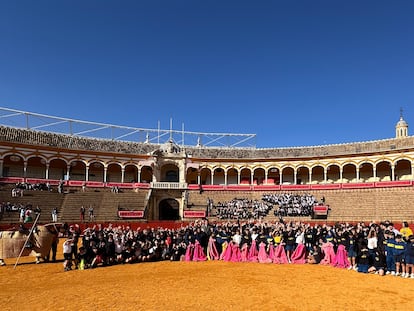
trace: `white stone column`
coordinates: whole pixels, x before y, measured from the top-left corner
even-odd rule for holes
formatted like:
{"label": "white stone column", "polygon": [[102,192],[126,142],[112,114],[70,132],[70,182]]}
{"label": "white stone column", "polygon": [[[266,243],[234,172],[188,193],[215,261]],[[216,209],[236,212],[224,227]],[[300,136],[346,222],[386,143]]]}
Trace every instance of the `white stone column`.
{"label": "white stone column", "polygon": [[49,179],[49,163],[45,163],[47,164],[44,166],[46,166],[45,175],[45,179]]}
{"label": "white stone column", "polygon": [[265,179],[264,183],[267,184],[268,182],[268,173],[265,169]]}
{"label": "white stone column", "polygon": [[106,166],[104,166],[104,171],[103,182],[106,183],[107,181],[107,171],[108,167]]}
{"label": "white stone column", "polygon": [[26,178],[27,176],[27,165],[28,165],[27,161],[24,161],[23,173],[23,177]]}
{"label": "white stone column", "polygon": [[358,183],[360,180],[360,174],[359,167],[357,167],[356,170],[356,177]]}
{"label": "white stone column", "polygon": [[238,177],[237,184],[240,185],[241,177],[241,171],[238,171]]}
{"label": "white stone column", "polygon": [[295,167],[294,172],[294,185],[298,184],[297,183],[297,170]]}
{"label": "white stone column", "polygon": [[394,181],[395,179],[395,166],[393,163],[391,166],[391,180]]}
{"label": "white stone column", "polygon": [[121,169],[121,183],[124,183],[125,169],[123,166]]}
{"label": "white stone column", "polygon": [[340,183],[343,183],[343,167],[340,167],[340,172],[339,170],[340,176]]}
{"label": "white stone column", "polygon": [[326,185],[327,181],[327,168],[324,168],[324,182]]}
{"label": "white stone column", "polygon": [[141,168],[138,168],[137,173],[137,183],[140,183],[141,181]]}
{"label": "white stone column", "polygon": [[224,183],[227,187],[227,185],[228,181],[227,183],[228,176],[227,175],[227,171],[224,171]]}
{"label": "white stone column", "polygon": [[89,165],[86,165],[85,170],[85,180],[86,182],[89,181]]}
{"label": "white stone column", "polygon": [[70,178],[70,172],[71,166],[69,165],[67,165],[66,176],[66,180],[69,180]]}
{"label": "white stone column", "polygon": [[214,171],[211,171],[211,180],[210,184],[213,185],[214,183]]}

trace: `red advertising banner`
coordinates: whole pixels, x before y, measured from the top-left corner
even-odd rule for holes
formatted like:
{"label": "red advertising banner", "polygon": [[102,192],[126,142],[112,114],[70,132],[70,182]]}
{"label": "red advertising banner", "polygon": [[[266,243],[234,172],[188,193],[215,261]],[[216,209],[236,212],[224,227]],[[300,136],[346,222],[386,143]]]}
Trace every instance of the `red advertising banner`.
{"label": "red advertising banner", "polygon": [[127,188],[131,189],[134,188],[134,184],[132,183],[120,183],[112,182],[108,182],[107,184],[106,182],[106,187],[114,187],[123,188]]}
{"label": "red advertising banner", "polygon": [[2,177],[1,179],[0,177],[0,182],[5,183],[20,183],[24,182],[24,178],[12,177]]}
{"label": "red advertising banner", "polygon": [[329,208],[328,206],[320,205],[315,205],[313,208],[313,212],[316,214],[322,214],[324,215],[328,213]]}
{"label": "red advertising banner", "polygon": [[144,216],[144,211],[140,210],[131,210],[129,211],[125,210],[121,210],[123,211],[118,211],[118,217],[123,218],[143,218]]}
{"label": "red advertising banner", "polygon": [[206,211],[184,211],[184,218],[202,218],[206,217]]}

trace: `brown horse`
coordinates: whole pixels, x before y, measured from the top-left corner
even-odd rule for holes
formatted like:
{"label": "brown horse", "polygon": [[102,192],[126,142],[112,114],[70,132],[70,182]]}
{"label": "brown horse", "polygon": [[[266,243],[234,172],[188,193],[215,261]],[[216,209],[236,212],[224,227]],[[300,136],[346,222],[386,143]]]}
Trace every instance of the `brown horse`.
{"label": "brown horse", "polygon": [[29,239],[27,239],[29,232],[23,232],[22,230],[0,231],[0,266],[5,264],[3,259],[8,258],[16,258],[20,256],[36,256],[36,262],[39,263],[39,258],[45,258],[48,256],[51,249],[52,243],[57,234],[56,224],[50,224],[46,225],[39,225],[35,227]]}

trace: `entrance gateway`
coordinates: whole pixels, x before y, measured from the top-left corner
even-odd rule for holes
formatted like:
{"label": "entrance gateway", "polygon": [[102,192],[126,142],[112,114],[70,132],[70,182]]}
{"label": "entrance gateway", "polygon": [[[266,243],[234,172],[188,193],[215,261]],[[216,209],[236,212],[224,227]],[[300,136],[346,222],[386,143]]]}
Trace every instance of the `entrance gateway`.
{"label": "entrance gateway", "polygon": [[179,203],[176,199],[170,198],[166,199],[163,199],[159,204],[159,220],[178,220],[180,219],[179,212]]}

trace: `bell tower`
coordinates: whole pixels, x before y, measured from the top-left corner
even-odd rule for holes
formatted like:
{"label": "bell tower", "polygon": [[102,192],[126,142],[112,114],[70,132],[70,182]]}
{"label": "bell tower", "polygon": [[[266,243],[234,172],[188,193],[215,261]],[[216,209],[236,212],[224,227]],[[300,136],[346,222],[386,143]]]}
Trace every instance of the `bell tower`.
{"label": "bell tower", "polygon": [[408,137],[408,126],[407,122],[403,119],[403,110],[404,109],[400,108],[400,118],[396,125],[396,139]]}

